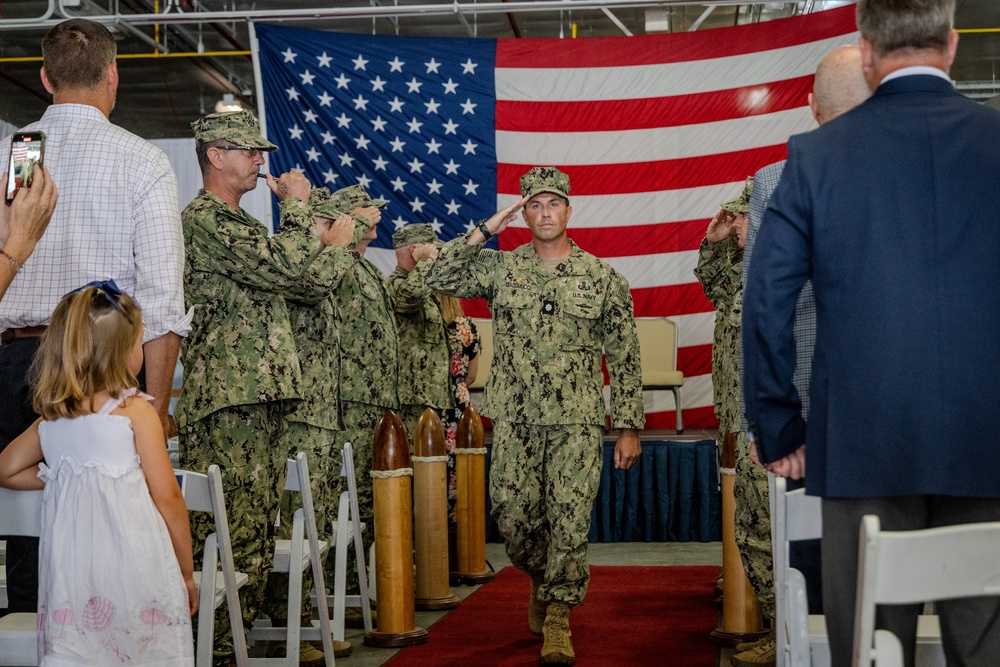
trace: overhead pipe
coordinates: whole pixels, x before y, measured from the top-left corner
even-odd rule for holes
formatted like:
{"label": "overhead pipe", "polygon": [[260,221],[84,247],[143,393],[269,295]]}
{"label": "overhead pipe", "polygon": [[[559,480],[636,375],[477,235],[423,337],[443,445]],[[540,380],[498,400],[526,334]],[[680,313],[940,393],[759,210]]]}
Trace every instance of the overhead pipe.
{"label": "overhead pipe", "polygon": [[[394,16],[437,16],[453,14],[483,14],[560,11],[589,9],[600,10],[605,7],[630,8],[657,6],[682,6],[705,5],[704,0],[534,0],[530,2],[507,3],[500,2],[436,4],[338,8],[226,11],[198,12],[181,12],[150,14],[113,14],[87,16],[91,20],[103,23],[113,23],[121,19],[133,25],[170,24],[188,24],[241,21],[334,20]],[[27,28],[50,29],[61,20],[41,19],[12,23],[13,19],[2,19],[0,23],[0,30],[23,29]],[[733,6],[749,4],[742,0],[714,0],[713,6]],[[56,0],[60,8],[64,0]]]}

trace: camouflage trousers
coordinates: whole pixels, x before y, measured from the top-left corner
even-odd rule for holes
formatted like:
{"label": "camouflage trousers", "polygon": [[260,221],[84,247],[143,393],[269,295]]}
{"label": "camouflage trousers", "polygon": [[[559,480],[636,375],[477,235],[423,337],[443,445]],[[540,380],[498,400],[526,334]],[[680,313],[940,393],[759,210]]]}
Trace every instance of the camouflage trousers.
{"label": "camouflage trousers", "polygon": [[[283,426],[280,407],[275,403],[226,407],[186,426],[180,434],[181,463],[185,469],[204,473],[212,463],[219,464],[230,529],[235,567],[249,576],[248,584],[239,590],[245,631],[250,628],[262,605],[267,575],[273,562],[274,528],[280,490],[284,484],[286,466],[284,452],[273,444],[280,436]],[[215,615],[215,653],[220,656],[231,655],[233,650],[228,613],[223,605]],[[191,523],[195,562],[200,563],[206,536],[215,531],[213,517],[200,513],[193,516]]]}
{"label": "camouflage trousers", "polygon": [[[306,452],[310,478],[310,487],[318,532],[321,539],[330,540],[330,522],[336,519],[338,511],[342,483],[341,470],[342,452],[335,444],[337,432],[302,422],[288,421],[277,446],[291,460],[300,452]],[[288,586],[288,575],[284,573],[272,573],[268,578],[263,610],[274,620],[286,620],[288,616],[287,600]],[[276,539],[291,539],[294,513],[302,506],[301,494],[285,491],[280,498],[280,523],[276,529]],[[311,615],[311,604],[308,594],[313,585],[311,573],[308,569],[303,577],[303,603],[301,612],[303,617]],[[333,587],[333,561],[329,558],[323,569],[327,587]]]}
{"label": "camouflage trousers", "polygon": [[[386,408],[356,402],[343,402],[342,407],[343,431],[337,432],[336,449],[342,451],[344,444],[349,442],[353,445],[356,482],[359,507],[359,520],[367,526],[361,535],[366,559],[374,539],[373,507],[371,470],[372,462],[372,447],[375,430],[384,413]],[[357,593],[359,588],[354,550],[348,550],[347,582],[348,593]]]}
{"label": "camouflage trousers", "polygon": [[775,615],[775,607],[768,482],[767,472],[760,466],[753,463],[749,456],[749,442],[744,432],[738,432],[736,462],[736,476],[734,486],[734,494],[736,506],[735,523],[735,538],[745,570],[752,587],[760,602],[764,616],[773,619]]}
{"label": "camouflage trousers", "polygon": [[493,505],[492,515],[497,522],[512,564],[542,583],[537,594],[540,600],[576,605],[583,604],[590,576],[587,558],[587,542],[593,506],[599,487],[603,455],[602,427],[594,425],[568,425],[542,426],[496,421],[494,427],[490,482],[490,494]]}

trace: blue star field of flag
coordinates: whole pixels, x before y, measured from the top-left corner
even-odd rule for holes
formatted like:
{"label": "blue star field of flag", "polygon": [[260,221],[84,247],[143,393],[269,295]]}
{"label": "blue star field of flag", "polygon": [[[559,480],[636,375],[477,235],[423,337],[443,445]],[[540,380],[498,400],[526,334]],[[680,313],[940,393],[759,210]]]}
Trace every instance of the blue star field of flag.
{"label": "blue star field of flag", "polygon": [[314,187],[327,186],[333,191],[360,182],[374,198],[386,199],[379,238],[371,245],[391,248],[391,234],[406,224],[430,222],[443,241],[467,232],[476,221],[496,211],[496,182],[494,65],[495,41],[488,39],[421,38],[343,34],[260,24],[256,25],[268,138],[280,148],[269,156],[269,172],[279,174],[294,168],[303,171]]}

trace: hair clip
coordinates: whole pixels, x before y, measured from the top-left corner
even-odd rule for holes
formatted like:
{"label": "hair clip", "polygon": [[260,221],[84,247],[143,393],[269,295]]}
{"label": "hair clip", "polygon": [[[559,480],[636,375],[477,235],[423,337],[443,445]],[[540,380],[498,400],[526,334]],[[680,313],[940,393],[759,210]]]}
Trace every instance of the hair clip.
{"label": "hair clip", "polygon": [[90,287],[97,289],[119,312],[122,312],[119,303],[119,298],[123,293],[112,279],[101,281],[93,281],[66,294],[63,298]]}

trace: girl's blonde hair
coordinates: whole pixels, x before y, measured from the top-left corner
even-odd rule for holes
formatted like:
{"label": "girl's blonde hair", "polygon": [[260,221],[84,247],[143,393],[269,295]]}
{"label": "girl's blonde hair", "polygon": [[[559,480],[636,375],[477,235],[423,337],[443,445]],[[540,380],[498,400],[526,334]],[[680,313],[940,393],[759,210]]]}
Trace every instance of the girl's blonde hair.
{"label": "girl's blonde hair", "polygon": [[441,313],[445,323],[449,324],[464,316],[464,312],[459,299],[435,291],[435,295],[439,301]]}
{"label": "girl's blonde hair", "polygon": [[110,283],[101,287],[88,285],[63,297],[56,308],[32,366],[31,375],[34,386],[33,408],[45,420],[76,417],[94,411],[88,398],[103,390],[114,396],[138,384],[136,378],[128,367],[131,351],[140,333],[142,324],[141,311],[132,298]]}

